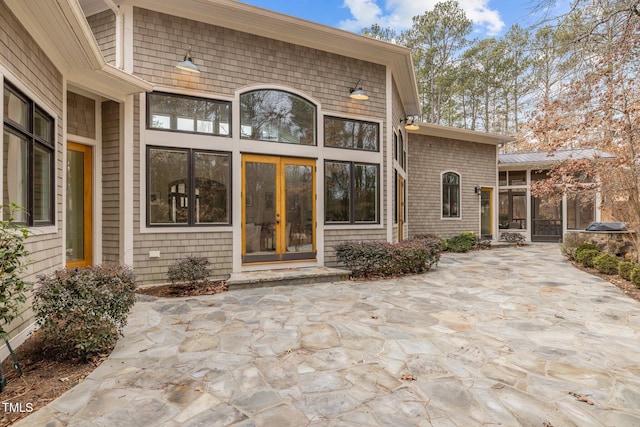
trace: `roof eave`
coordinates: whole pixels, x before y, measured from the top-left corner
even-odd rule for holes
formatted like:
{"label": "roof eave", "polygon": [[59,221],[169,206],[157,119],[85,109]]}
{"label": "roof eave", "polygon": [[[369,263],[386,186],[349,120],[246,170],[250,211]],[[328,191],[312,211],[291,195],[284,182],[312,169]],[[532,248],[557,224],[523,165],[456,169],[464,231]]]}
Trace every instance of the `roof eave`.
{"label": "roof eave", "polygon": [[470,130],[450,127],[426,123],[415,123],[419,126],[418,130],[408,132],[411,133],[435,137],[459,140],[492,145],[497,145],[510,142],[516,139],[514,136],[508,136]]}
{"label": "roof eave", "polygon": [[28,32],[56,66],[65,76],[71,84],[99,93],[107,98],[122,101],[127,95],[147,91],[153,88],[152,84],[112,66],[106,62],[95,39],[77,0],[49,0],[45,2],[38,0],[4,0],[8,6]]}

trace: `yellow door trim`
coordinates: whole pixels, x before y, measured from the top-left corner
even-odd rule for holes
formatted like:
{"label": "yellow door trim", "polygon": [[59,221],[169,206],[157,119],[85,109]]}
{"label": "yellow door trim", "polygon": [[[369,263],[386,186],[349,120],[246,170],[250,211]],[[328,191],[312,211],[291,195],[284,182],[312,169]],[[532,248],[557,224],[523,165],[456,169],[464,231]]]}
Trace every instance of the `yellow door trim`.
{"label": "yellow door trim", "polygon": [[93,223],[92,222],[93,214],[92,210],[93,196],[92,178],[93,174],[92,164],[93,160],[93,147],[71,142],[67,142],[67,151],[73,151],[83,153],[83,166],[84,170],[83,181],[83,213],[84,225],[83,229],[84,237],[84,259],[65,263],[67,268],[87,267],[93,264],[92,253],[92,247],[93,243],[92,232]]}

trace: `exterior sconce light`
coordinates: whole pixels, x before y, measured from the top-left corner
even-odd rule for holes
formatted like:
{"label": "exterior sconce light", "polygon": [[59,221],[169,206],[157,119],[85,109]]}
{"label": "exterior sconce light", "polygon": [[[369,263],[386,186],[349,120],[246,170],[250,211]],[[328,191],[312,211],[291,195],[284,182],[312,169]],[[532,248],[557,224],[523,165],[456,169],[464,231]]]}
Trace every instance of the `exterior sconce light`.
{"label": "exterior sconce light", "polygon": [[476,186],[474,189],[475,194],[476,194],[480,195],[482,191],[481,187],[480,186]]}
{"label": "exterior sconce light", "polygon": [[350,96],[352,99],[359,100],[367,100],[370,98],[369,97],[366,91],[364,91],[361,85],[362,79],[359,79],[354,88],[350,88]]}
{"label": "exterior sconce light", "polygon": [[405,125],[404,126],[406,130],[415,131],[420,129],[419,125],[415,123],[415,117],[411,117],[407,116],[406,118],[401,120],[400,122],[403,123],[404,121]]}
{"label": "exterior sconce light", "polygon": [[193,63],[192,52],[190,47],[189,49],[185,55],[183,61],[176,64],[176,68],[180,69],[181,70],[193,73],[199,74],[200,72],[199,68]]}

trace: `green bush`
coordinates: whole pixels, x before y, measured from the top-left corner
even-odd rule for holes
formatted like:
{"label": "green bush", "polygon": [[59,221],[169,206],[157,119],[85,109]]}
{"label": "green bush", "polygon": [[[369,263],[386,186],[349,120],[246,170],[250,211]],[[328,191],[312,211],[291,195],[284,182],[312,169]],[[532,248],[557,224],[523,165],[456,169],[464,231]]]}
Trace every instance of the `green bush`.
{"label": "green bush", "polygon": [[21,305],[27,300],[25,292],[29,284],[21,277],[26,267],[28,252],[25,248],[24,241],[29,235],[27,227],[13,224],[13,213],[21,208],[12,203],[5,211],[8,216],[7,220],[0,220],[0,319],[2,323],[0,327],[0,334],[6,334],[5,327],[19,315]]}
{"label": "green bush", "polygon": [[640,288],[640,266],[635,266],[631,271],[630,275],[630,279],[633,284],[637,287]]}
{"label": "green bush", "polygon": [[578,260],[579,255],[582,251],[589,250],[596,250],[600,251],[600,250],[595,244],[589,243],[583,243],[579,245],[578,245],[573,253],[573,259]]}
{"label": "green bush", "polygon": [[181,283],[187,283],[192,287],[205,283],[209,275],[208,267],[210,263],[206,257],[192,256],[191,255],[177,261],[169,267],[167,275],[172,284]]}
{"label": "green bush", "polygon": [[596,269],[601,273],[609,275],[618,274],[618,266],[619,262],[616,256],[608,253],[601,253],[593,259],[593,264]]}
{"label": "green bush", "polygon": [[580,251],[576,251],[576,255],[575,257],[576,261],[586,267],[592,267],[594,266],[593,262],[594,258],[601,254],[600,250],[596,249],[585,249]]}
{"label": "green bush", "polygon": [[430,270],[439,261],[440,251],[418,239],[396,243],[390,243],[382,241],[361,242],[351,241],[338,244],[335,248],[337,259],[352,271],[351,276],[355,278],[382,277],[420,273]]}
{"label": "green bush", "polygon": [[631,262],[627,261],[623,261],[618,264],[618,273],[622,278],[627,280],[631,280],[631,273],[633,269],[638,267],[638,264]]}
{"label": "green bush", "polygon": [[127,316],[135,301],[135,277],[130,267],[108,264],[81,269],[62,269],[48,276],[40,276],[35,290],[33,307],[36,319],[42,330],[47,348],[54,351],[62,358],[78,358],[86,360],[96,355],[110,350],[115,344],[122,329],[126,324]]}
{"label": "green bush", "polygon": [[574,259],[576,249],[582,244],[587,243],[587,237],[574,232],[564,233],[562,244],[561,242],[561,251],[564,256],[570,259]]}
{"label": "green bush", "polygon": [[445,240],[445,250],[451,252],[468,252],[468,251],[476,248],[478,244],[478,238],[476,234],[472,232],[464,232]]}

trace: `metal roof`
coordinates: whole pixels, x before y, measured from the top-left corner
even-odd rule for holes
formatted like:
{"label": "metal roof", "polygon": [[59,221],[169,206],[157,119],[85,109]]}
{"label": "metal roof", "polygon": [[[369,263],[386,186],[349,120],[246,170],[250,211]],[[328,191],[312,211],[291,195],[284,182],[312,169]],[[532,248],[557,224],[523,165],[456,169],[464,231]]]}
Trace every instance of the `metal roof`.
{"label": "metal roof", "polygon": [[535,164],[550,163],[568,160],[576,160],[602,158],[613,158],[615,156],[597,149],[569,149],[565,150],[559,150],[551,152],[547,151],[542,151],[519,153],[499,154],[499,165],[520,164]]}

